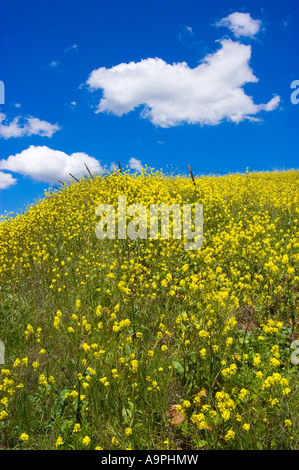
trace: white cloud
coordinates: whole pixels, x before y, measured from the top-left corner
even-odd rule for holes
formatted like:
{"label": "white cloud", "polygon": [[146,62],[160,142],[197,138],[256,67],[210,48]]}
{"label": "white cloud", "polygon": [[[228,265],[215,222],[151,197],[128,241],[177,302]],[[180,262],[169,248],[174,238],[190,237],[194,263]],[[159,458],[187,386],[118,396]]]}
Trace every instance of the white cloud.
{"label": "white cloud", "polygon": [[27,135],[33,135],[31,134],[43,136],[50,137],[57,131],[61,129],[60,128],[57,124],[52,124],[46,121],[43,121],[37,118],[31,117],[29,119],[28,117]]}
{"label": "white cloud", "polygon": [[283,26],[287,28],[293,21],[294,20],[293,16],[289,14],[287,18],[283,20],[282,21]]}
{"label": "white cloud", "polygon": [[31,145],[29,148],[15,155],[11,155],[5,160],[0,160],[0,169],[7,170],[23,175],[32,177],[35,181],[41,181],[52,184],[58,181],[68,181],[70,178],[69,172],[75,175],[85,170],[84,162],[92,172],[101,171],[103,169],[98,160],[84,153],[80,152],[69,155],[61,151],[54,150],[45,146],[35,146]]}
{"label": "white cloud", "polygon": [[242,87],[247,83],[254,83],[258,81],[249,65],[251,54],[251,46],[227,39],[223,39],[220,43],[221,47],[214,53],[207,55],[197,67],[191,69],[185,62],[170,64],[159,58],[149,58],[138,62],[122,63],[109,69],[102,67],[93,71],[87,80],[90,90],[103,89],[103,94],[96,112],[110,112],[117,116],[121,116],[142,106],[141,116],[150,120],[154,125],[164,127],[175,126],[183,123],[207,125],[217,125],[224,120],[232,121],[237,123],[245,119],[249,119],[261,111],[269,111],[278,105],[279,97],[266,104],[255,104],[251,96],[246,95]]}
{"label": "white cloud", "polygon": [[56,124],[52,124],[46,121],[43,121],[37,118],[32,117],[28,117],[23,119],[19,116],[14,118],[10,123],[7,123],[6,115],[4,113],[0,113],[0,136],[6,139],[14,137],[19,137],[35,135],[50,137],[57,131],[61,128]]}
{"label": "white cloud", "polygon": [[17,180],[14,178],[13,178],[11,174],[0,171],[0,189],[6,189],[11,186],[15,184],[16,184]]}
{"label": "white cloud", "polygon": [[261,27],[261,20],[255,20],[251,17],[249,13],[234,12],[216,23],[216,26],[224,26],[229,28],[237,38],[242,36],[247,37],[254,37],[259,31]]}
{"label": "white cloud", "polygon": [[140,160],[137,159],[133,157],[129,159],[129,168],[132,169],[139,171],[142,171],[143,167]]}
{"label": "white cloud", "polygon": [[180,28],[180,31],[178,35],[178,38],[181,43],[185,44],[185,42],[189,43],[190,42],[190,38],[194,36],[194,33],[192,27],[187,25],[184,25],[184,26]]}
{"label": "white cloud", "polygon": [[[41,68],[45,70],[50,69],[54,69],[60,66],[62,61],[53,59],[53,60],[46,65],[45,66],[41,66]],[[64,55],[65,55],[72,51],[78,51],[79,46],[76,44],[71,45],[71,46],[64,49]]]}
{"label": "white cloud", "polygon": [[269,101],[269,102],[262,106],[262,109],[268,112],[273,110],[276,109],[279,104],[280,100],[280,97],[276,95]]}
{"label": "white cloud", "polygon": [[48,65],[46,68],[55,68],[59,66],[60,64],[60,62],[55,60],[52,60]]}
{"label": "white cloud", "polygon": [[192,27],[188,26],[186,26],[186,31],[192,35],[194,34],[193,29],[192,31]]}
{"label": "white cloud", "polygon": [[76,51],[78,51],[79,47],[77,44],[73,44],[73,45],[69,47],[64,50],[64,53],[67,53],[73,50]]}

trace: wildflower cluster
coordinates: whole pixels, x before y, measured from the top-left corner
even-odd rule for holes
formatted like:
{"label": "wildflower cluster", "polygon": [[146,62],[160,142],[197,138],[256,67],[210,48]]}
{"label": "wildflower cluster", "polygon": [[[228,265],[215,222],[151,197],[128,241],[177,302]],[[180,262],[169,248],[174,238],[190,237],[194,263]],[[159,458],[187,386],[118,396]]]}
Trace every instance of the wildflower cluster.
{"label": "wildflower cluster", "polygon": [[[298,367],[290,361],[292,340],[299,339],[298,322],[298,277],[299,246],[298,171],[293,171],[196,178],[196,187],[189,178],[146,169],[138,175],[127,172],[96,176],[71,183],[59,192],[46,192],[45,197],[22,214],[0,218],[0,289],[1,295],[0,338],[6,345],[6,362],[0,373],[0,445],[5,448],[80,449],[298,449]],[[163,239],[160,235],[154,239],[97,239],[95,230],[98,219],[94,211],[99,204],[106,203],[116,206],[118,196],[126,194],[128,204],[204,204],[204,242],[200,250],[185,250],[185,239]]]}

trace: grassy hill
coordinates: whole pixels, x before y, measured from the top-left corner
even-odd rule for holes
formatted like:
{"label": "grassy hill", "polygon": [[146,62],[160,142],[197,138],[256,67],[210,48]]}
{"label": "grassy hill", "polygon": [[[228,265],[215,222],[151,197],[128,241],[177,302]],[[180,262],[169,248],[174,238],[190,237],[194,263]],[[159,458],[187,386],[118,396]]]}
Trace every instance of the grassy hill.
{"label": "grassy hill", "polygon": [[[299,449],[299,417],[298,366],[291,359],[291,342],[299,338],[298,323],[298,274],[299,246],[298,171],[268,172],[196,178],[196,187],[189,178],[145,170],[142,174],[115,173],[70,183],[59,191],[51,192],[21,215],[0,219],[0,339],[5,343],[5,362],[0,373],[0,447],[17,449]],[[185,250],[183,240],[122,239],[99,240],[94,233],[99,219],[95,214],[96,207],[103,202],[117,206],[118,195],[126,195],[128,204],[204,204],[204,240],[200,250]]]}

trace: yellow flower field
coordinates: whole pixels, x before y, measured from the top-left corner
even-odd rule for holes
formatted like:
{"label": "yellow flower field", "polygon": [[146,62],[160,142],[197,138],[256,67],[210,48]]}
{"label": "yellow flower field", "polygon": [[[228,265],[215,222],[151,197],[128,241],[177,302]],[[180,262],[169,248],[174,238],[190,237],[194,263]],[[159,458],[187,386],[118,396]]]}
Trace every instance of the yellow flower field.
{"label": "yellow flower field", "polygon": [[[190,178],[145,169],[142,173],[118,172],[81,179],[79,183],[71,182],[59,191],[49,192],[21,215],[1,217],[0,224],[0,339],[5,345],[5,359],[0,376],[0,447],[7,449],[157,449],[299,449],[299,408],[298,365],[291,360],[293,341],[298,339],[299,179],[299,171],[283,171],[198,177],[195,186]],[[94,211],[99,204],[106,203],[116,206],[118,195],[125,195],[129,204],[203,204],[204,237],[202,248],[193,251],[184,249],[183,240],[123,239],[99,240],[94,233],[98,218]]]}

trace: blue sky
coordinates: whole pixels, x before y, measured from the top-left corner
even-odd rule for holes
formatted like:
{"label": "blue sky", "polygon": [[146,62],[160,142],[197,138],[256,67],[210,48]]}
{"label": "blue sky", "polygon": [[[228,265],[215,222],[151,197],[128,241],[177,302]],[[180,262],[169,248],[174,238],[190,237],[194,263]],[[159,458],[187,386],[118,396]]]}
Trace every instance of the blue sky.
{"label": "blue sky", "polygon": [[155,168],[171,165],[186,171],[188,162],[198,174],[220,174],[249,171],[298,168],[298,135],[299,107],[291,102],[291,83],[299,79],[299,10],[296,0],[272,1],[246,1],[145,0],[141,1],[63,0],[2,0],[0,42],[1,63],[0,78],[5,84],[5,103],[0,105],[0,211],[21,211],[51,186],[69,177],[69,172],[78,176],[84,173],[84,162],[94,169],[108,168],[118,161],[137,169],[146,164]]}

